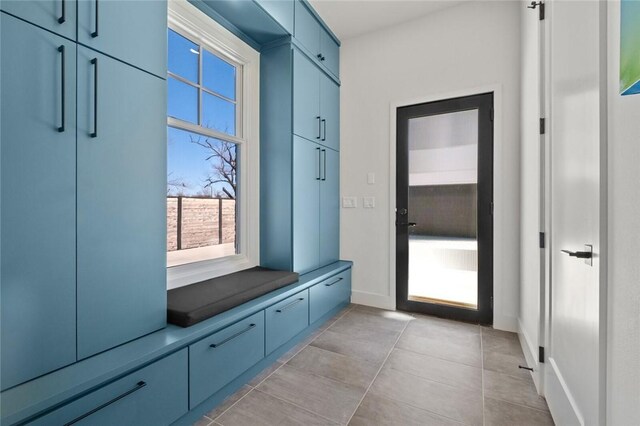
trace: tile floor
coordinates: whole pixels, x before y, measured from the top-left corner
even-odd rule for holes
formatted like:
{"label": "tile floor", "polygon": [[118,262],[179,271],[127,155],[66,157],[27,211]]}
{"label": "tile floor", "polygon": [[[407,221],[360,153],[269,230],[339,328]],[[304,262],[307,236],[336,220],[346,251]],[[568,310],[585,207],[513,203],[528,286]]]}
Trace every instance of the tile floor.
{"label": "tile floor", "polygon": [[196,426],[311,425],[515,425],[520,426],[553,425],[545,400],[536,393],[533,382],[528,372],[517,367],[525,362],[516,334],[425,316],[386,311],[352,304],[306,340],[291,350],[249,383],[197,422]]}

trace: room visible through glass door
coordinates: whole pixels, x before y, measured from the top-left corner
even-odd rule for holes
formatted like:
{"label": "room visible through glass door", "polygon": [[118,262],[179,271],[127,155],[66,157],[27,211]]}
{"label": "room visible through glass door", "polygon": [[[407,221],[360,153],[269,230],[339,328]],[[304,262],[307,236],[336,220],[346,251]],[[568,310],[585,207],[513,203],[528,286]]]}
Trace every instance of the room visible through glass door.
{"label": "room visible through glass door", "polygon": [[492,266],[492,94],[487,94],[398,108],[397,245],[397,304],[399,309],[428,313],[470,321],[487,323],[491,322]]}

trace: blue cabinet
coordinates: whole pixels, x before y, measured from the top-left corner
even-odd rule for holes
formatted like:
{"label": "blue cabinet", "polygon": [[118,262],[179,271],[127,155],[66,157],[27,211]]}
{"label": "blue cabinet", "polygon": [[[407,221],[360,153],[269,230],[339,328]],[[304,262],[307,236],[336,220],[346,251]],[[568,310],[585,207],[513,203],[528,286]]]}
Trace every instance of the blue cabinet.
{"label": "blue cabinet", "polygon": [[321,178],[321,150],[320,146],[294,135],[293,151],[293,270],[302,274],[317,268],[319,264],[319,257],[320,237],[319,233],[320,205],[319,193]]}
{"label": "blue cabinet", "polygon": [[167,2],[162,0],[83,0],[78,2],[78,42],[98,51],[119,59],[161,77],[166,77],[167,55],[166,49],[155,48],[160,44],[166,45],[167,23]]}
{"label": "blue cabinet", "polygon": [[194,344],[189,347],[190,407],[192,409],[229,383],[245,371],[264,358],[265,328],[264,311],[260,311]]}
{"label": "blue cabinet", "polygon": [[307,328],[308,324],[309,302],[308,290],[305,290],[279,302],[265,310],[266,334],[265,347],[266,355],[270,354],[276,349]]}
{"label": "blue cabinet", "polygon": [[339,151],[339,131],[340,127],[339,98],[339,86],[304,55],[294,48],[293,59],[293,130],[295,134],[333,149]]}
{"label": "blue cabinet", "polygon": [[348,304],[350,300],[351,290],[351,271],[350,269],[325,280],[315,285],[309,289],[310,304],[309,311],[309,322],[312,324],[321,318],[326,314],[339,306]]}
{"label": "blue cabinet", "polygon": [[162,328],[166,322],[166,81],[87,48],[78,47],[77,195],[77,282],[78,358],[84,358]]}
{"label": "blue cabinet", "polygon": [[168,356],[86,395],[28,424],[35,426],[44,426],[70,424],[87,426],[120,425],[152,426],[169,425],[188,411],[188,365],[187,348]]}
{"label": "blue cabinet", "polygon": [[294,0],[257,0],[257,3],[275,20],[290,34],[294,33]]}
{"label": "blue cabinet", "polygon": [[321,151],[323,171],[320,183],[320,199],[319,206],[320,210],[319,219],[319,236],[320,240],[319,255],[319,265],[327,265],[339,260],[340,232],[340,208],[339,203],[340,195],[340,176],[339,153],[333,150],[326,148],[322,148]]}
{"label": "blue cabinet", "polygon": [[301,1],[297,0],[295,2],[295,21],[294,36],[308,51],[310,55],[318,58],[321,56],[320,49],[320,38],[321,26],[312,13],[308,8],[306,4]]}
{"label": "blue cabinet", "polygon": [[76,0],[2,0],[0,3],[0,9],[55,33],[72,40],[76,38]]}
{"label": "blue cabinet", "polygon": [[76,270],[75,226],[76,178],[75,98],[76,48],[74,43],[3,13],[1,17],[1,124],[0,147],[1,169],[1,266],[1,388],[5,389],[76,361],[76,328],[75,274]]}
{"label": "blue cabinet", "polygon": [[324,66],[328,68],[330,72],[337,76],[339,75],[339,45],[334,39],[327,31],[321,30],[320,33],[320,47],[321,57],[320,59]]}

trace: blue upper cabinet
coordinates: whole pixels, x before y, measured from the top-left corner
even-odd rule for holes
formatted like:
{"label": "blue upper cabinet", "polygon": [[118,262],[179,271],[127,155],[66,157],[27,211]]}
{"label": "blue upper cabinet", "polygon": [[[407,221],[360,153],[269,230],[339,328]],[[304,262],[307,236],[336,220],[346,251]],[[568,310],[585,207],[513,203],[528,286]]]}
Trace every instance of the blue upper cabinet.
{"label": "blue upper cabinet", "polygon": [[5,14],[1,14],[1,132],[0,139],[1,177],[1,250],[1,388],[5,389],[74,362],[76,341],[76,280],[75,215],[76,191],[75,102],[76,44]]}
{"label": "blue upper cabinet", "polygon": [[306,52],[311,57],[319,64],[324,67],[337,78],[339,75],[339,45],[333,37],[320,23],[306,2],[296,0],[295,5],[295,15],[294,36],[300,45]]}
{"label": "blue upper cabinet", "polygon": [[78,358],[84,358],[164,327],[166,323],[166,81],[86,48],[78,47],[78,71],[77,182],[77,242]]}
{"label": "blue upper cabinet", "polygon": [[320,70],[302,54],[298,51],[294,49],[293,100],[293,129],[294,133],[307,139],[319,142],[321,138],[322,128],[320,109]]}
{"label": "blue upper cabinet", "polygon": [[294,31],[294,0],[257,0],[257,3],[291,35]]}
{"label": "blue upper cabinet", "polygon": [[167,22],[167,1],[158,0],[80,0],[78,4],[78,42],[98,51],[119,59],[163,78],[166,77],[167,49],[157,49],[160,42],[166,46]]}
{"label": "blue upper cabinet", "polygon": [[320,143],[328,147],[337,151],[340,149],[340,88],[335,82],[323,73],[320,73],[320,112],[322,128],[321,140]]}
{"label": "blue upper cabinet", "polygon": [[76,0],[2,0],[0,3],[0,9],[39,26],[72,40],[76,38]]}

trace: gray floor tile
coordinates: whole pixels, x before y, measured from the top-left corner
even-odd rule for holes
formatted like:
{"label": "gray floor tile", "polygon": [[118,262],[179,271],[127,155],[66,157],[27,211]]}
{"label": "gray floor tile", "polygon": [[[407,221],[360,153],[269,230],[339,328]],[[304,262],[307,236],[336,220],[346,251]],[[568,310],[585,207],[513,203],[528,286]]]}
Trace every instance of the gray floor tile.
{"label": "gray floor tile", "polygon": [[313,346],[307,346],[286,364],[292,366],[301,370],[363,388],[364,391],[372,382],[379,369],[378,365],[353,358],[340,354]]}
{"label": "gray floor tile", "polygon": [[314,425],[322,426],[337,424],[294,405],[257,390],[254,390],[228,411],[217,420],[222,426],[231,426],[278,425],[288,426],[301,425],[299,426]]}
{"label": "gray floor tile", "polygon": [[423,317],[419,317],[409,323],[403,334],[410,336],[414,336],[453,343],[463,346],[479,344],[481,338],[479,327],[477,326],[464,323],[458,323],[451,321],[436,318],[430,319]]}
{"label": "gray floor tile", "polygon": [[393,399],[470,425],[482,425],[483,420],[482,391],[463,389],[432,381],[400,371],[384,367],[374,382],[370,390],[372,394]]}
{"label": "gray floor tile", "polygon": [[426,355],[447,360],[477,367],[482,367],[480,340],[480,336],[468,337],[462,342],[444,337],[433,337],[435,336],[422,337],[416,334],[411,334],[404,332],[395,347],[412,351]]}
{"label": "gray floor tile", "polygon": [[401,402],[392,400],[375,395],[367,394],[349,423],[350,426],[369,426],[373,425],[388,426],[458,426],[462,424],[452,420]]}
{"label": "gray floor tile", "polygon": [[485,398],[485,426],[511,426],[516,425],[539,426],[553,426],[554,423],[549,413],[545,411],[534,409],[489,398]]}
{"label": "gray floor tile", "polygon": [[517,356],[521,356],[523,355],[521,346],[517,334],[485,327],[482,327],[482,336],[483,352],[496,352],[509,355]]}
{"label": "gray floor tile", "polygon": [[193,424],[192,426],[209,426],[213,421],[209,418],[205,416],[206,417],[203,417]]}
{"label": "gray floor tile", "polygon": [[315,340],[315,339],[324,332],[321,330],[317,329],[307,337],[288,351],[282,355],[277,359],[277,362],[284,364],[290,360],[294,356],[305,347]]}
{"label": "gray floor tile", "polygon": [[386,330],[398,333],[402,331],[406,326],[409,319],[398,315],[394,312],[387,311],[389,314],[377,313],[360,310],[354,308],[348,312],[332,325],[330,329],[341,326],[345,326],[363,328],[371,328],[377,330]]}
{"label": "gray floor tile", "polygon": [[233,394],[226,398],[222,403],[206,414],[207,417],[214,420],[230,407],[252,390],[250,386],[245,385]]}
{"label": "gray floor tile", "polygon": [[367,340],[327,330],[310,344],[314,346],[327,350],[366,361],[376,364],[377,366],[381,366],[387,355],[393,346],[393,342],[381,342],[373,340]]}
{"label": "gray floor tile", "polygon": [[527,370],[521,369],[517,366],[521,365],[526,366],[526,360],[522,354],[518,356],[516,355],[511,355],[498,352],[484,351],[483,354],[483,367],[484,369],[511,375],[524,378],[531,378],[531,373]]}
{"label": "gray floor tile", "polygon": [[277,361],[272,364],[263,370],[248,383],[249,386],[254,387],[256,386],[265,379],[276,370],[283,364]]}
{"label": "gray floor tile", "polygon": [[548,410],[546,402],[544,398],[538,395],[532,379],[521,378],[486,370],[484,370],[484,387],[485,397],[498,399],[542,410]]}
{"label": "gray floor tile", "polygon": [[338,423],[346,423],[358,405],[365,392],[362,388],[350,385],[323,377],[308,373],[288,365],[284,365],[263,382],[257,389],[279,398],[285,400]]}
{"label": "gray floor tile", "polygon": [[431,380],[462,388],[477,390],[482,390],[482,371],[480,368],[432,357],[401,349],[394,349],[391,354],[385,365],[387,367]]}
{"label": "gray floor tile", "polygon": [[355,304],[352,309],[354,311],[390,319],[394,321],[405,322],[411,321],[415,319],[413,316],[405,312],[388,310],[362,305],[359,305]]}

